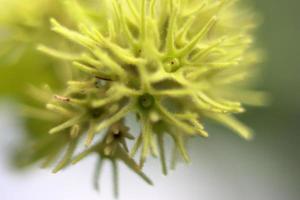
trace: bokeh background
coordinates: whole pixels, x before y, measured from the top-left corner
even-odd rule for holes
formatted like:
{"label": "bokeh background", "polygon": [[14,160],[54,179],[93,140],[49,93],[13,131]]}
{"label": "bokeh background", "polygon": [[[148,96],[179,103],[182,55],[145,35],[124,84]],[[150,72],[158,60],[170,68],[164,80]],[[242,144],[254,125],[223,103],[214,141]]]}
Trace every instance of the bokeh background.
{"label": "bokeh background", "polygon": [[[120,200],[150,199],[165,200],[180,200],[184,199],[193,200],[205,199],[210,200],[298,200],[300,196],[300,90],[300,11],[300,0],[253,0],[252,3],[263,17],[263,22],[257,33],[259,45],[266,50],[266,60],[262,66],[262,78],[259,84],[259,88],[268,91],[272,97],[271,103],[268,107],[256,108],[248,108],[249,112],[242,115],[241,119],[252,127],[256,134],[255,140],[248,142],[244,141],[229,131],[215,124],[209,124],[210,139],[197,139],[192,141],[190,150],[193,162],[188,166],[181,164],[165,178],[161,173],[159,164],[154,160],[150,160],[145,170],[155,182],[154,188],[147,185],[123,166],[121,167],[120,192]],[[24,77],[19,63],[10,67],[0,66],[0,94],[2,94],[0,108],[0,200],[52,200],[113,199],[110,167],[106,165],[101,181],[101,193],[95,192],[91,184],[92,174],[95,160],[91,157],[85,160],[81,164],[55,175],[51,174],[49,170],[41,170],[38,165],[21,172],[14,169],[10,164],[11,148],[17,144],[23,131],[23,123],[18,114],[20,112],[15,105],[18,99],[14,94],[21,91],[21,86],[33,77],[37,76],[39,80],[48,79],[39,75],[39,71],[46,70],[39,68],[39,59],[30,61],[36,68],[32,70],[31,77]]]}

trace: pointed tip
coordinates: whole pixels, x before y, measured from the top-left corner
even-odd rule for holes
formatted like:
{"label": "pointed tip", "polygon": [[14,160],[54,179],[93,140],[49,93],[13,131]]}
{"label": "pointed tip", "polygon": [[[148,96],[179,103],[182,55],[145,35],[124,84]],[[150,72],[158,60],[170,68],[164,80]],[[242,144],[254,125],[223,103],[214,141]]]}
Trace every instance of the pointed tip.
{"label": "pointed tip", "polygon": [[150,184],[148,185],[154,186],[154,183],[151,181],[147,183]]}
{"label": "pointed tip", "polygon": [[192,161],[191,160],[189,156],[188,158],[186,158],[184,159],[186,164],[189,165],[190,165]]}
{"label": "pointed tip", "polygon": [[78,161],[77,160],[73,160],[73,162],[72,160],[70,164],[73,165],[77,164]]}
{"label": "pointed tip", "polygon": [[54,26],[59,24],[56,19],[51,17],[50,20],[49,20],[52,25],[54,25]]}
{"label": "pointed tip", "polygon": [[209,136],[208,132],[203,128],[205,127],[200,127],[202,128],[198,128],[198,131],[197,129],[196,134],[204,138],[208,138]]}
{"label": "pointed tip", "polygon": [[99,193],[100,193],[100,191],[99,186],[94,186],[94,190]]}
{"label": "pointed tip", "polygon": [[167,176],[168,175],[168,171],[167,170],[163,170],[162,172],[164,176]]}
{"label": "pointed tip", "polygon": [[216,22],[218,19],[219,18],[215,15],[216,16],[213,16],[211,20],[212,22]]}
{"label": "pointed tip", "polygon": [[153,181],[149,180],[148,183],[149,185],[154,186],[154,185]]}
{"label": "pointed tip", "polygon": [[254,135],[251,131],[246,134],[241,135],[242,137],[243,138],[248,141],[253,141],[254,139]]}
{"label": "pointed tip", "polygon": [[95,180],[93,186],[95,191],[99,193],[100,191],[99,180],[97,180],[99,179]]}
{"label": "pointed tip", "polygon": [[246,109],[242,107],[239,107],[241,108],[237,111],[241,113],[247,112],[246,111]]}
{"label": "pointed tip", "polygon": [[205,138],[208,138],[209,136],[208,132],[203,130],[202,131],[202,135],[201,136]]}
{"label": "pointed tip", "polygon": [[37,50],[43,52],[43,51],[45,47],[45,46],[41,44],[37,44],[36,47]]}
{"label": "pointed tip", "polygon": [[61,25],[55,18],[50,18],[51,30],[53,31],[57,31],[58,29],[59,27],[60,29]]}

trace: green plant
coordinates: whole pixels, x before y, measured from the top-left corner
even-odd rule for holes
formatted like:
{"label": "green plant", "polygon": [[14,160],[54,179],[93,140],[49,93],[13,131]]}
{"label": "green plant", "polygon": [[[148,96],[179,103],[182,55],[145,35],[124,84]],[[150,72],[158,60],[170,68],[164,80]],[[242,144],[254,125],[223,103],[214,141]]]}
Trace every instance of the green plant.
{"label": "green plant", "polygon": [[[172,137],[174,145],[173,158],[178,152],[187,163],[190,159],[185,144],[188,139],[196,136],[209,137],[202,122],[205,117],[215,120],[229,127],[246,139],[252,139],[252,131],[232,115],[244,112],[243,103],[256,104],[261,102],[263,95],[258,92],[250,92],[245,78],[253,74],[253,67],[260,59],[260,52],[253,47],[252,31],[256,24],[255,15],[233,0],[111,0],[93,1],[98,3],[97,18],[88,15],[87,6],[81,6],[80,1],[68,0],[67,9],[73,12],[72,18],[79,27],[68,28],[55,19],[51,19],[52,30],[67,39],[70,43],[62,39],[67,47],[57,51],[57,45],[50,47],[43,44],[38,45],[39,50],[51,56],[61,59],[63,63],[67,62],[72,75],[64,86],[54,92],[49,89],[32,90],[33,96],[40,101],[40,105],[46,105],[47,109],[32,107],[26,109],[27,114],[48,120],[52,124],[56,124],[49,131],[50,135],[43,137],[48,145],[42,157],[47,157],[45,166],[51,163],[67,146],[67,150],[62,160],[55,166],[54,173],[72,163],[76,163],[91,153],[97,153],[101,159],[111,159],[115,170],[117,159],[121,160],[149,183],[152,183],[141,171],[146,160],[151,155],[160,158],[163,173],[167,175],[167,168],[164,142],[166,134]],[[141,129],[139,134],[132,134],[124,121],[130,113],[134,114]],[[74,157],[73,154],[83,137],[86,150]],[[133,147],[128,149],[126,142],[129,138],[135,141]],[[135,164],[134,157],[140,149],[139,165]],[[99,140],[94,137],[102,134]],[[251,97],[243,96],[251,93]]]}

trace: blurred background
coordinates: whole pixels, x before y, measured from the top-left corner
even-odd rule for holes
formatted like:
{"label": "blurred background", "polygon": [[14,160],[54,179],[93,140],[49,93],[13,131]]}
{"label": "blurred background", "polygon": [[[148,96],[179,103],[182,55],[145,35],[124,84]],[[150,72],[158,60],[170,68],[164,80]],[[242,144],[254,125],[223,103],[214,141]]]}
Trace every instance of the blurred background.
{"label": "blurred background", "polygon": [[[177,200],[187,199],[192,200],[206,199],[213,200],[298,200],[300,196],[300,102],[300,58],[299,54],[300,50],[300,0],[253,0],[252,3],[258,12],[262,14],[264,20],[257,33],[259,45],[266,50],[267,58],[262,66],[262,78],[258,88],[269,92],[272,97],[271,103],[268,107],[254,108],[249,107],[247,113],[242,115],[241,119],[254,129],[256,134],[254,141],[246,142],[222,127],[209,122],[210,139],[196,139],[192,141],[190,151],[193,162],[188,166],[181,164],[166,177],[161,174],[160,167],[156,160],[150,160],[145,170],[155,182],[155,187],[148,186],[125,167],[121,166],[120,193],[120,200],[144,199]],[[91,157],[74,167],[54,175],[49,170],[39,169],[38,164],[25,171],[16,171],[11,165],[10,159],[12,147],[17,144],[23,131],[24,123],[18,115],[20,111],[14,102],[23,97],[18,95],[24,87],[23,86],[33,78],[38,83],[42,80],[53,81],[48,77],[44,77],[37,75],[48,68],[39,68],[39,64],[44,60],[32,60],[26,61],[36,68],[30,69],[32,77],[24,76],[22,69],[24,61],[21,57],[19,62],[15,63],[5,60],[0,61],[0,93],[2,94],[0,108],[0,200],[52,200],[113,199],[111,171],[109,165],[105,167],[101,182],[101,193],[96,192],[91,185],[92,174],[95,160]],[[7,33],[2,32],[0,27],[0,42],[7,37]],[[27,50],[28,58],[36,52]],[[18,56],[21,52],[15,52],[14,56]],[[22,46],[20,51],[27,47]]]}

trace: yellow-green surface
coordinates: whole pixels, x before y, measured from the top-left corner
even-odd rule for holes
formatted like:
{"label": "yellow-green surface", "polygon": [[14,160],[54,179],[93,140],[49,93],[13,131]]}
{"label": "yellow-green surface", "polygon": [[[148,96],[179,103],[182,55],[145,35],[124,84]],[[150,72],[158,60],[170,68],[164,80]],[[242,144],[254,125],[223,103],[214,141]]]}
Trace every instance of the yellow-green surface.
{"label": "yellow-green surface", "polygon": [[[300,98],[299,87],[300,83],[299,79],[299,42],[298,35],[300,34],[298,9],[300,5],[297,0],[281,1],[266,1],[253,1],[257,11],[263,15],[263,23],[258,32],[258,38],[259,46],[266,49],[266,59],[262,65],[263,73],[258,88],[269,92],[272,97],[271,105],[267,107],[256,109],[249,108],[249,112],[241,117],[255,129],[256,137],[252,144],[260,147],[264,146],[267,151],[273,151],[275,155],[273,159],[281,159],[287,164],[286,169],[290,172],[286,174],[288,179],[294,180],[296,186],[299,173],[295,166],[299,165],[297,157],[299,138],[296,133],[299,127],[298,122],[300,109],[299,102]],[[46,80],[53,84],[54,82],[46,71],[53,72],[52,68],[38,66],[50,66],[54,64],[53,60],[43,57],[40,59],[32,59],[34,56],[30,56],[25,60],[21,59],[20,64],[14,64],[11,66],[3,65],[1,71],[0,90],[7,94],[15,94],[25,90],[27,83],[34,82],[42,82]],[[28,63],[33,63],[29,65],[35,68],[23,70]],[[28,54],[40,55],[40,53],[34,53],[31,50]],[[18,74],[11,69],[18,69]],[[44,65],[45,61],[48,65]]]}

